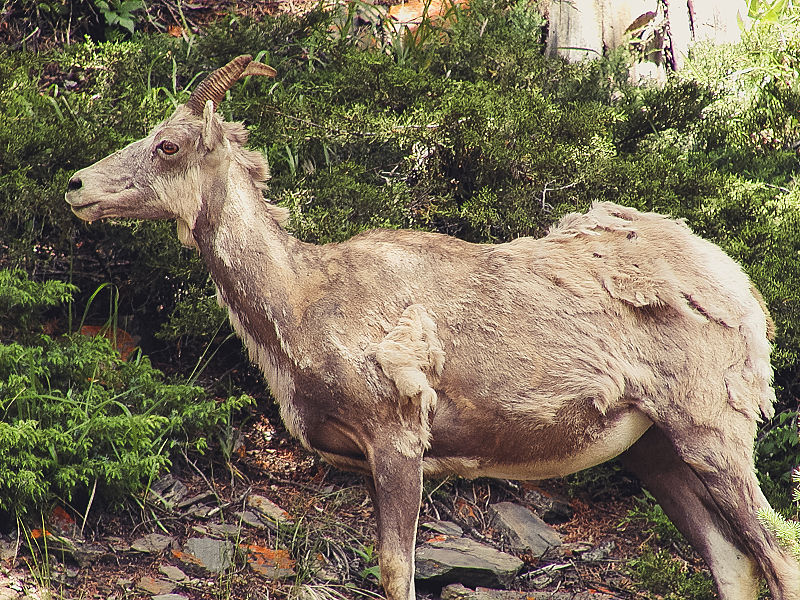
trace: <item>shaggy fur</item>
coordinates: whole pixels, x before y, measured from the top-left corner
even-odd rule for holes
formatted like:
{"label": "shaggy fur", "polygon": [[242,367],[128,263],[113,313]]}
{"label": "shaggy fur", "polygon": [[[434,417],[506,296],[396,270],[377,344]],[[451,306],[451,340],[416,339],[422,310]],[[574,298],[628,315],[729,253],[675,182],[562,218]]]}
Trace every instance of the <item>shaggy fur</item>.
{"label": "shaggy fur", "polygon": [[[312,246],[290,237],[278,223],[285,214],[264,202],[260,188],[268,172],[262,157],[241,147],[247,136],[240,125],[223,123],[208,103],[202,118],[181,108],[146,138],[74,175],[67,198],[77,216],[89,220],[112,216],[177,219],[183,228],[182,238],[199,248],[235,327],[267,379],[291,433],[335,465],[365,473],[376,507],[383,583],[390,600],[413,599],[413,552],[423,473],[538,478],[573,472],[619,455],[639,475],[709,565],[723,600],[755,600],[758,576],[764,576],[775,600],[800,600],[800,568],[758,521],[757,509],[768,506],[754,475],[752,452],[758,419],[772,414],[769,320],[762,300],[740,267],[718,248],[692,234],[683,222],[611,204],[596,204],[588,213],[568,215],[543,239],[522,238],[502,245],[475,245],[442,235],[411,231],[370,231],[341,244]],[[167,138],[182,150],[166,156],[160,145]]]}

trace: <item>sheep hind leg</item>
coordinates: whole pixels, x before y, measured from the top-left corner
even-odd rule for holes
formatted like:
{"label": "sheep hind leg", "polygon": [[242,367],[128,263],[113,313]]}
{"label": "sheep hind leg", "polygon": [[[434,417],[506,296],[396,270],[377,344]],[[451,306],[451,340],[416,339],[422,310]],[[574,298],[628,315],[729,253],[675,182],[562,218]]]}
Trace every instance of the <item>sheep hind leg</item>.
{"label": "sheep hind leg", "polygon": [[734,539],[727,522],[719,518],[713,500],[699,478],[679,457],[669,441],[657,427],[651,427],[637,442],[620,457],[623,465],[636,475],[657,500],[667,515],[705,561],[712,573],[721,600],[755,600],[758,592],[757,566],[730,540]]}
{"label": "sheep hind leg", "polygon": [[[644,440],[657,446],[644,451],[632,448],[631,458],[638,453],[649,454],[651,474],[646,473],[648,461],[645,457],[638,458],[643,464],[639,470],[644,479],[660,491],[654,494],[660,502],[676,505],[668,514],[706,560],[718,585],[720,597],[725,600],[755,599],[753,573],[758,571],[766,580],[774,600],[800,600],[800,564],[780,547],[774,537],[757,518],[758,509],[769,505],[760,489],[752,463],[752,452],[755,424],[736,411],[729,410],[715,426],[686,426],[690,419],[663,424],[660,441],[658,429]],[[667,483],[659,482],[658,469],[652,469],[655,462]],[[693,527],[700,527],[695,533],[690,532]]]}

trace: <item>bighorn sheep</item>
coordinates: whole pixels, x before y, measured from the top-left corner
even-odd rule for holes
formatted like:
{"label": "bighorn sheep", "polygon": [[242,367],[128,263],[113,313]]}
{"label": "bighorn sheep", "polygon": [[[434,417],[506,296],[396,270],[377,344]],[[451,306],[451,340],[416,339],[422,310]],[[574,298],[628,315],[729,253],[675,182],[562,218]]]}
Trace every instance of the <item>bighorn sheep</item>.
{"label": "bighorn sheep", "polygon": [[423,474],[538,479],[568,474],[618,456],[637,474],[710,567],[722,600],[754,600],[763,575],[775,600],[800,600],[800,568],[758,521],[757,510],[768,505],[754,474],[753,449],[758,419],[773,415],[768,314],[760,297],[738,265],[715,246],[692,234],[682,222],[608,203],[596,204],[587,214],[569,214],[542,239],[521,238],[501,245],[477,245],[435,233],[371,230],[340,244],[310,245],[293,238],[279,225],[286,211],[265,202],[261,190],[269,169],[262,155],[243,148],[248,134],[240,123],[225,123],[214,109],[241,75],[275,75],[272,69],[242,55],[208,76],[175,113],[146,137],[73,175],[65,199],[83,220],[117,217],[177,220],[181,242],[197,247],[208,267],[233,326],[264,373],[289,432],[334,465],[366,474],[376,511],[382,579],[389,600],[414,599],[413,557]]}

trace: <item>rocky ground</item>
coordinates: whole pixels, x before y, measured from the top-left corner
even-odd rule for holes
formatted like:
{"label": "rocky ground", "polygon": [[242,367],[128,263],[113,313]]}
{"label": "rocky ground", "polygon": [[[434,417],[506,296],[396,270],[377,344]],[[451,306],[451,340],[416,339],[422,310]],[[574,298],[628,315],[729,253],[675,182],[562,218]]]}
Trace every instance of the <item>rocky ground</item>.
{"label": "rocky ground", "polygon": [[[68,507],[57,507],[39,529],[18,528],[0,538],[0,600],[32,598],[85,598],[178,600],[267,598],[271,597],[348,598],[378,594],[374,525],[370,500],[358,477],[334,470],[300,448],[276,423],[262,417],[242,433],[229,466],[187,458],[151,486],[139,505],[128,504],[126,509],[92,506],[87,515],[72,513]],[[416,573],[419,595],[454,600],[625,599],[642,597],[626,574],[626,561],[640,552],[647,535],[636,522],[621,525],[635,501],[617,496],[590,500],[586,491],[561,481],[539,485],[483,480],[451,480],[427,483],[418,533]],[[627,493],[636,486],[619,474],[616,481]]]}

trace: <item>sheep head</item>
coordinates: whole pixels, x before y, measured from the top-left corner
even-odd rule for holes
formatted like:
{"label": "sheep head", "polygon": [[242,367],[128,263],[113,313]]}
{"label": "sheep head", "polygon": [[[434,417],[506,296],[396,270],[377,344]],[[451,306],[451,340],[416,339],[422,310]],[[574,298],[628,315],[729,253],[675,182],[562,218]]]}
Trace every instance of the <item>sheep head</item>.
{"label": "sheep head", "polygon": [[240,78],[249,75],[275,76],[276,72],[269,66],[253,61],[249,54],[238,57],[210,74],[198,85],[185,105],[179,106],[167,120],[155,127],[148,136],[77,172],[69,181],[66,200],[79,218],[89,221],[111,217],[146,219],[177,219],[179,237],[184,244],[193,245],[190,233],[202,202],[203,195],[216,186],[225,185],[227,179],[222,172],[234,159],[248,170],[254,186],[268,178],[268,166],[261,155],[242,148],[247,139],[247,130],[239,123],[225,123],[215,111],[228,89]]}

